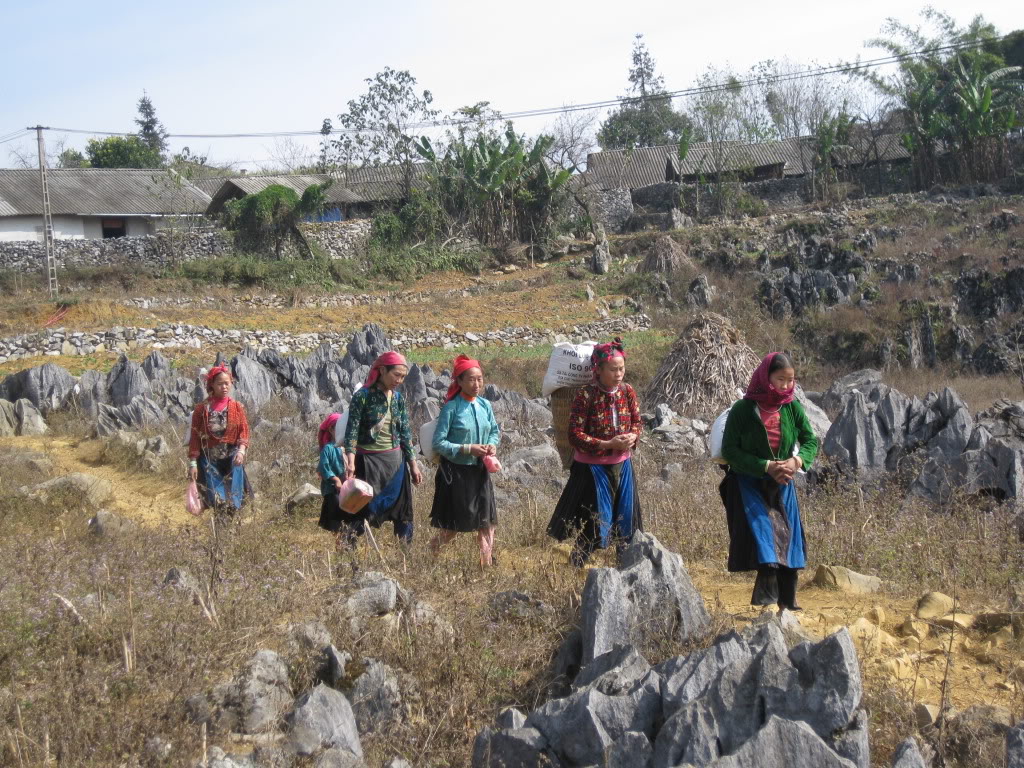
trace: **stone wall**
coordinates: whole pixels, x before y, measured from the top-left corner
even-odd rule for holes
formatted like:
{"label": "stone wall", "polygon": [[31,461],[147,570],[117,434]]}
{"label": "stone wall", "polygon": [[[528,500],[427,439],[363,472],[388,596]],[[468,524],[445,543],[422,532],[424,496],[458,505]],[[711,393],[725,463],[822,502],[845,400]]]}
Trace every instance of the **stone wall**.
{"label": "stone wall", "polygon": [[[228,255],[234,252],[233,233],[223,230],[205,228],[187,231],[163,230],[153,235],[91,240],[56,240],[54,244],[59,267],[88,267],[129,264],[156,266]],[[367,219],[353,219],[347,221],[300,225],[308,239],[320,245],[330,258],[351,258],[362,251],[369,237],[372,221]],[[0,241],[0,269],[41,270],[45,267],[45,250],[42,242],[26,241]],[[285,249],[285,256],[304,257],[306,253],[295,243],[289,242]]]}
{"label": "stone wall", "polygon": [[[230,234],[219,230],[204,229],[189,231],[162,231],[154,235],[98,240],[56,240],[54,244],[58,266],[102,266],[120,264],[141,264],[158,266],[177,262],[218,257],[231,252],[233,246]],[[0,242],[0,268],[24,270],[42,270],[45,266],[45,249],[43,243],[28,241]]]}
{"label": "stone wall", "polygon": [[338,222],[308,223],[301,225],[304,232],[309,239],[316,242],[325,252],[330,257],[336,259],[349,259],[362,253],[367,245],[372,227],[372,219],[356,218]]}
{"label": "stone wall", "polygon": [[634,209],[630,191],[626,189],[612,189],[610,190],[596,190],[588,191],[591,217],[595,223],[600,223],[610,232],[621,232],[633,215]]}

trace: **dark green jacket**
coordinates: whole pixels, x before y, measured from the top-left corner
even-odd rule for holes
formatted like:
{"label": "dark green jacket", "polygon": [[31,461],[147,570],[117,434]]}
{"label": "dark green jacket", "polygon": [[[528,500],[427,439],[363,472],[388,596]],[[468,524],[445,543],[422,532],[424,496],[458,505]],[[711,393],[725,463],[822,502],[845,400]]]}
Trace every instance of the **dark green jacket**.
{"label": "dark green jacket", "polygon": [[781,439],[777,453],[772,452],[764,426],[757,413],[755,401],[742,399],[732,406],[726,423],[722,445],[722,457],[734,471],[757,477],[764,476],[768,460],[785,460],[792,455],[794,444],[799,442],[800,448],[798,454],[803,463],[803,469],[808,469],[817,455],[818,440],[802,407],[796,400],[782,407],[780,413],[780,425]]}
{"label": "dark green jacket", "polygon": [[[374,440],[370,430],[378,424],[387,411],[388,401],[386,394],[375,386],[371,388],[362,387],[355,392],[349,405],[349,414],[344,439],[344,446],[347,452],[355,453],[358,445],[370,445]],[[409,417],[404,398],[400,392],[394,391],[391,400],[391,431],[393,447],[401,447],[405,459],[408,463],[414,460],[414,454]]]}

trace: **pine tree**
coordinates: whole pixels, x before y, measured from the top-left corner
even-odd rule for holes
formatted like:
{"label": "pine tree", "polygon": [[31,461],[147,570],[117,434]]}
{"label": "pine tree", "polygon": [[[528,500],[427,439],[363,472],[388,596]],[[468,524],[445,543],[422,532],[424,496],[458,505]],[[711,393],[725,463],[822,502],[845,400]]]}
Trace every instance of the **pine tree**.
{"label": "pine tree", "polygon": [[148,147],[161,156],[167,149],[167,132],[163,125],[157,118],[154,106],[145,91],[137,104],[138,116],[134,121],[139,127],[138,136]]}

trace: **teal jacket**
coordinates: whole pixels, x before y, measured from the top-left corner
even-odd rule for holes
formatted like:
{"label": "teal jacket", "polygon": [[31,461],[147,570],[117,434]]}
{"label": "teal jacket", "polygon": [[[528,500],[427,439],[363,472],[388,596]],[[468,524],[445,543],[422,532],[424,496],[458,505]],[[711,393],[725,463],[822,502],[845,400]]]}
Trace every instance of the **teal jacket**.
{"label": "teal jacket", "polygon": [[343,457],[340,447],[333,442],[329,442],[321,449],[317,471],[321,477],[321,483],[320,487],[322,497],[337,492],[332,478],[339,477],[343,482],[346,474]]}
{"label": "teal jacket", "polygon": [[803,463],[803,470],[810,467],[818,452],[818,441],[802,406],[795,400],[783,406],[780,411],[780,429],[781,437],[778,451],[774,454],[769,444],[766,430],[757,413],[755,401],[742,399],[732,406],[727,419],[722,444],[722,457],[734,471],[757,477],[764,476],[768,461],[786,459],[792,456],[794,444],[800,443],[798,455]]}
{"label": "teal jacket", "polygon": [[488,400],[478,396],[472,403],[458,395],[443,406],[438,417],[432,443],[433,450],[453,463],[472,465],[478,463],[479,459],[462,450],[464,445],[477,444],[498,446],[499,440],[499,428],[494,416],[492,407]]}
{"label": "teal jacket", "polygon": [[[372,428],[379,423],[387,408],[387,395],[375,386],[371,388],[362,387],[355,392],[349,405],[348,420],[343,442],[345,450],[354,454],[358,445],[371,445],[374,441],[370,433]],[[401,447],[406,462],[415,460],[411,434],[410,420],[404,398],[400,392],[394,390],[391,402],[391,425],[392,447]]]}

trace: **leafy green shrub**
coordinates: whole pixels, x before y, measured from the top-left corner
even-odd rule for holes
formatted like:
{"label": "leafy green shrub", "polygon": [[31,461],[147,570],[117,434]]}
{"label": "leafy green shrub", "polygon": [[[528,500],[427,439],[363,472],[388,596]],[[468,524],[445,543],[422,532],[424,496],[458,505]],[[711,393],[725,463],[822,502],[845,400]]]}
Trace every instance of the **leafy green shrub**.
{"label": "leafy green shrub", "polygon": [[407,232],[406,227],[401,218],[393,212],[384,212],[375,216],[372,221],[369,242],[373,249],[391,249],[399,247],[405,240]]}

